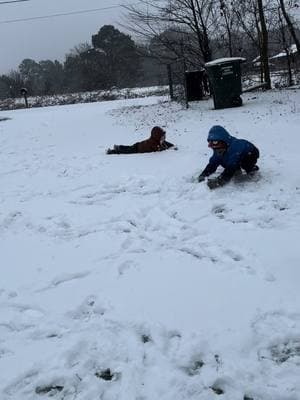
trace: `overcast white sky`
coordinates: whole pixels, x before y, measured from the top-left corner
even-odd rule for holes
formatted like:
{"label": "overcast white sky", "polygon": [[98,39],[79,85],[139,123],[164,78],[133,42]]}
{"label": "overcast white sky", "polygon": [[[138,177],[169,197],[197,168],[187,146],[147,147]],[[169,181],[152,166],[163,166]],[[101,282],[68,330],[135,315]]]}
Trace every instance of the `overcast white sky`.
{"label": "overcast white sky", "polygon": [[125,31],[118,24],[124,11],[123,7],[114,8],[76,15],[63,16],[52,18],[10,23],[4,23],[2,22],[23,18],[27,18],[67,12],[86,10],[109,7],[120,4],[132,3],[136,4],[138,0],[30,0],[25,2],[6,4],[0,4],[0,73],[6,73],[12,69],[16,69],[20,63],[24,58],[31,58],[37,61],[44,59],[56,59],[63,60],[66,53],[77,44],[88,41],[90,42],[92,34],[95,34],[104,24],[112,24],[122,31]]}

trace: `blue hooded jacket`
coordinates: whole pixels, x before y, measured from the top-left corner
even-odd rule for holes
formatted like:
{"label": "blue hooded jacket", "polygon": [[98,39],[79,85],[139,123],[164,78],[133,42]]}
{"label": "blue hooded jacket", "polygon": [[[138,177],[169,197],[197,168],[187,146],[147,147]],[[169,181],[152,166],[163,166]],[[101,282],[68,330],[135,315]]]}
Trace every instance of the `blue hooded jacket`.
{"label": "blue hooded jacket", "polygon": [[215,150],[207,166],[203,172],[207,176],[215,172],[219,165],[224,166],[225,170],[222,175],[229,177],[233,175],[236,170],[240,168],[240,163],[243,157],[247,155],[250,152],[258,152],[258,150],[253,144],[248,141],[244,139],[239,139],[229,134],[226,129],[221,126],[217,125],[211,128],[208,134],[207,141],[224,141],[227,145],[227,150],[222,154],[218,154]]}

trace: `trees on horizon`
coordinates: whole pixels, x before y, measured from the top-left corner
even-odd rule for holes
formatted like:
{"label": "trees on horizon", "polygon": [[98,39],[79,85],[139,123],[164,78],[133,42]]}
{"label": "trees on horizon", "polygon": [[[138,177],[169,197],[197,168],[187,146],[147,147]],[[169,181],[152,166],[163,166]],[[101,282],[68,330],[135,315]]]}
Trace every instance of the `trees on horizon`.
{"label": "trees on horizon", "polygon": [[111,25],[104,25],[91,38],[91,43],[83,43],[76,46],[66,55],[64,62],[45,60],[37,62],[31,59],[24,59],[16,70],[0,77],[0,98],[19,96],[20,87],[26,86],[30,95],[55,94],[69,92],[108,89],[115,87],[128,87],[161,84],[167,82],[166,65],[178,62],[184,64],[187,68],[200,69],[206,62],[219,57],[234,57],[239,56],[247,58],[250,66],[254,58],[260,59],[261,80],[270,83],[269,57],[285,48],[287,56],[287,68],[291,68],[291,55],[289,49],[292,43],[296,44],[299,58],[299,31],[297,22],[293,19],[291,11],[300,5],[299,0],[290,1],[284,0],[169,0],[165,2],[143,0],[137,5],[126,6],[128,11],[126,28],[135,36],[135,40],[128,34],[122,32]]}
{"label": "trees on horizon", "polygon": [[31,59],[24,59],[19,66],[17,71],[11,71],[9,74],[0,76],[0,98],[15,97],[19,95],[21,87],[26,87],[29,95],[49,95],[75,91],[87,91],[101,89],[108,89],[114,86],[121,87],[129,87],[134,86],[141,73],[142,64],[140,51],[135,43],[130,36],[123,33],[111,25],[104,25],[91,39],[92,44],[87,43],[83,43],[76,46],[67,54],[64,62],[45,60],[37,62]]}

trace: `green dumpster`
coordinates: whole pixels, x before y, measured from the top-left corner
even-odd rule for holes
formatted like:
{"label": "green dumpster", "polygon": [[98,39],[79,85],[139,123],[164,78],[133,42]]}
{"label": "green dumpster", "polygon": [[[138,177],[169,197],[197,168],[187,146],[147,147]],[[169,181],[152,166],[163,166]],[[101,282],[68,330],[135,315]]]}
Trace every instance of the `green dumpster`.
{"label": "green dumpster", "polygon": [[241,73],[241,63],[245,61],[245,59],[240,57],[232,57],[230,58],[222,58],[214,60],[205,64],[205,68],[209,78],[211,91],[213,95],[214,105],[215,109],[218,109],[241,106],[242,104],[242,100],[240,96],[242,92]]}

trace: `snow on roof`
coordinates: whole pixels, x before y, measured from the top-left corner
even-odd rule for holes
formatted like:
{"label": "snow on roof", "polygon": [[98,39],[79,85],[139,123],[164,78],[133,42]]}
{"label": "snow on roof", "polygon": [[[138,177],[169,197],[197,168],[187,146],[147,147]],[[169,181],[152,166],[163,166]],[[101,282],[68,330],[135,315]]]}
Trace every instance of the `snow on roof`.
{"label": "snow on roof", "polygon": [[219,58],[209,62],[205,63],[205,66],[210,66],[220,64],[226,63],[234,61],[238,61],[242,62],[246,61],[246,59],[241,57],[229,57],[225,58]]}
{"label": "snow on roof", "polygon": [[[286,51],[283,51],[271,57],[270,58],[270,59],[274,59],[279,58],[286,57]],[[289,48],[289,53],[292,54],[296,53],[297,51],[296,44],[292,44]]]}

